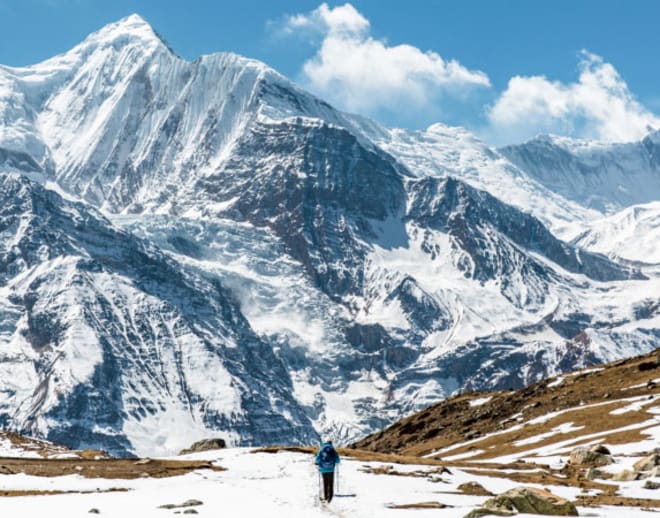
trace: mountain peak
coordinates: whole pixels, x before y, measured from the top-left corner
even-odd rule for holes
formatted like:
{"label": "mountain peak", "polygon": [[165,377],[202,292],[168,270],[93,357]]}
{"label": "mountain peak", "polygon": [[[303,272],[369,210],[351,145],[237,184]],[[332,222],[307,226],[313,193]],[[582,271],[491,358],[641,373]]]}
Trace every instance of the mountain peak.
{"label": "mountain peak", "polygon": [[146,26],[151,28],[150,24],[140,15],[136,13],[127,16],[115,22],[117,25],[134,26]]}
{"label": "mountain peak", "polygon": [[170,46],[146,20],[138,14],[132,14],[115,22],[110,23],[106,25],[86,38],[83,44],[95,42],[112,43],[118,44],[139,42],[149,46],[158,45],[163,45],[173,52]]}
{"label": "mountain peak", "polygon": [[103,33],[115,33],[117,32],[138,34],[143,33],[149,35],[154,34],[154,31],[152,27],[143,17],[138,14],[132,14],[114,22],[112,22],[104,26],[103,28],[96,32],[96,34]]}

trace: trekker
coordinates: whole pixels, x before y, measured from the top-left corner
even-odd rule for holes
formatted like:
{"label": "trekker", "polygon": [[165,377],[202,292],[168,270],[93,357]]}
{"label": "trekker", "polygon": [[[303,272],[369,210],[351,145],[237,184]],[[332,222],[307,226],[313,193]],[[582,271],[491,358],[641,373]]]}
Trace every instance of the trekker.
{"label": "trekker", "polygon": [[334,494],[334,477],[335,465],[340,462],[339,456],[333,446],[332,441],[333,440],[327,439],[322,442],[321,447],[316,456],[315,463],[319,468],[323,481],[324,495],[322,500],[329,503],[332,499]]}

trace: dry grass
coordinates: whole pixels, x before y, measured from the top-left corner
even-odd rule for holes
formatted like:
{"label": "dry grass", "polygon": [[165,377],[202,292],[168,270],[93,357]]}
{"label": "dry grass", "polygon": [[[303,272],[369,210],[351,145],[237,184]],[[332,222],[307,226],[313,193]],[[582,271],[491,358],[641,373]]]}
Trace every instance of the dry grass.
{"label": "dry grass", "polygon": [[251,453],[277,453],[281,451],[312,454],[315,454],[318,449],[311,446],[269,446],[257,448],[251,451]]}
{"label": "dry grass", "polygon": [[[385,453],[395,453],[407,456],[420,456],[435,450],[446,449],[445,456],[468,452],[472,449],[483,449],[487,451],[469,460],[483,460],[497,456],[516,453],[553,443],[558,439],[575,439],[577,444],[583,434],[605,432],[611,429],[641,422],[650,417],[645,411],[612,416],[609,412],[624,405],[618,399],[640,396],[654,397],[648,404],[656,404],[660,394],[660,383],[652,383],[656,379],[660,379],[660,348],[651,354],[602,366],[602,370],[587,370],[565,375],[560,383],[551,383],[558,380],[546,380],[515,392],[470,393],[451,398],[402,420],[388,428],[357,442],[354,447]],[[513,442],[546,432],[567,421],[585,428],[568,434],[559,434],[528,446],[514,447]],[[575,409],[544,424],[525,426],[522,430],[507,432],[513,426],[550,413],[568,409]],[[643,438],[638,430],[612,437],[612,444]],[[490,396],[490,401],[478,406],[471,407],[470,400]],[[491,439],[478,439],[495,432],[501,434]],[[605,403],[600,407],[590,409],[582,407],[597,403]],[[472,441],[470,445],[462,445],[468,440]]]}
{"label": "dry grass", "polygon": [[360,471],[370,474],[396,476],[424,478],[434,477],[438,477],[446,473],[451,473],[446,467],[438,467],[427,470],[403,471],[397,471],[392,465],[374,466],[364,466]]}
{"label": "dry grass", "polygon": [[[610,431],[628,426],[642,423],[653,418],[653,414],[646,411],[649,407],[660,404],[660,399],[649,402],[645,407],[638,411],[612,415],[612,411],[625,407],[629,403],[615,401],[611,403],[589,408],[578,407],[551,419],[542,424],[526,425],[521,429],[485,438],[464,446],[446,451],[443,455],[448,456],[464,453],[475,450],[485,450],[469,458],[470,463],[508,455],[523,454],[527,451],[551,445],[561,441],[573,440],[571,445],[578,446],[589,441],[583,436],[594,434],[601,434],[605,443],[610,444],[623,444],[637,442],[643,439],[643,428],[614,433]],[[531,438],[550,431],[557,427],[570,423],[580,429],[565,433],[558,433],[533,443],[516,446],[516,442]],[[646,428],[654,426],[650,424]]]}
{"label": "dry grass", "polygon": [[576,505],[587,507],[596,507],[604,505],[615,506],[635,507],[639,508],[654,509],[660,508],[660,499],[649,499],[631,498],[610,494],[602,494],[600,495],[578,495],[575,501]]}
{"label": "dry grass", "polygon": [[[388,428],[357,442],[354,446],[379,453],[359,453],[366,461],[397,453],[397,458],[418,459],[412,463],[431,460],[419,456],[441,449],[444,457],[480,451],[461,460],[439,462],[446,466],[457,467],[472,475],[508,479],[523,484],[535,484],[545,486],[571,486],[598,493],[594,495],[580,495],[576,503],[583,506],[616,505],[652,510],[660,508],[660,500],[629,498],[618,495],[619,485],[586,479],[586,469],[568,465],[560,470],[532,462],[534,450],[560,443],[562,448],[571,448],[586,444],[597,438],[603,443],[612,445],[633,444],[649,438],[643,431],[653,425],[655,415],[648,410],[660,405],[660,375],[660,374],[660,348],[651,354],[602,366],[602,370],[589,369],[562,376],[563,380],[546,380],[516,392],[471,393],[451,398],[402,420]],[[645,397],[649,400],[641,403],[638,409],[618,414],[611,413],[631,404],[623,399]],[[528,461],[503,464],[493,461],[504,456],[525,457]],[[550,415],[554,412],[562,412],[539,424],[526,424],[538,417]],[[570,423],[576,429],[561,433],[554,431],[559,427]],[[491,397],[486,403],[471,407],[470,400]],[[515,445],[531,438],[540,438],[534,442]],[[621,431],[615,430],[636,425],[640,428]]]}
{"label": "dry grass", "polygon": [[432,502],[424,502],[405,504],[391,504],[387,505],[387,508],[392,509],[440,509],[451,508],[452,506],[448,505],[438,502],[430,501]]}
{"label": "dry grass", "polygon": [[[337,448],[339,455],[366,462],[378,462],[399,464],[416,465],[443,466],[447,464],[437,459],[430,459],[413,456],[405,456],[394,454],[387,454],[365,450],[350,448]],[[252,450],[252,453],[277,453],[281,451],[301,453],[305,453],[313,455],[318,451],[318,447],[308,446],[269,446],[259,448]]]}
{"label": "dry grass", "polygon": [[167,460],[147,459],[103,459],[95,460],[73,459],[35,459],[13,458],[0,458],[0,473],[7,474],[22,473],[33,476],[50,477],[77,474],[87,478],[121,479],[152,478],[166,478],[186,474],[192,471],[203,469],[208,469],[214,471],[221,471],[225,469],[204,461]]}
{"label": "dry grass", "polygon": [[125,492],[130,490],[127,488],[109,488],[111,489],[99,490],[74,491],[54,490],[4,490],[0,491],[0,497],[13,497],[36,496],[47,496],[67,494],[93,494],[102,493]]}

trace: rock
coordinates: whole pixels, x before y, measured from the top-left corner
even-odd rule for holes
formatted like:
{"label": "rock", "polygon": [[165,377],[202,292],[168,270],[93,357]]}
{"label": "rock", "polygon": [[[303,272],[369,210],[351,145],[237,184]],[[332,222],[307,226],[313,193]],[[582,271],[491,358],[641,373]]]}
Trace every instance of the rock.
{"label": "rock", "polygon": [[90,514],[100,514],[100,513],[99,509],[95,508],[91,508],[88,512]]}
{"label": "rock", "polygon": [[198,511],[194,509],[188,509],[184,511],[183,510],[183,514],[198,514]]}
{"label": "rock", "polygon": [[569,461],[570,464],[581,466],[590,466],[595,467],[602,466],[613,463],[613,460],[607,448],[601,445],[596,445],[591,447],[579,447],[571,451]]}
{"label": "rock", "polygon": [[636,462],[633,467],[636,472],[645,472],[652,471],[656,467],[660,466],[660,454],[655,453]]}
{"label": "rock", "polygon": [[636,473],[636,479],[660,478],[660,466],[657,466],[652,469],[648,471],[641,471]]}
{"label": "rock", "polygon": [[645,489],[656,490],[660,488],[660,483],[652,482],[654,481],[647,480],[644,485],[643,488]]}
{"label": "rock", "polygon": [[656,360],[654,361],[643,362],[638,365],[638,367],[639,371],[646,371],[655,369],[659,367],[660,363]]}
{"label": "rock", "polygon": [[603,471],[593,467],[589,468],[586,474],[586,478],[589,480],[593,480],[606,478],[608,476]]}
{"label": "rock", "polygon": [[511,516],[519,512],[539,515],[562,516],[578,516],[577,508],[571,502],[545,490],[522,486],[510,490],[486,501],[482,507],[469,513],[465,518],[476,518],[487,515],[504,516]]}
{"label": "rock", "polygon": [[597,453],[608,455],[612,455],[609,449],[605,446],[601,444],[599,445],[595,445],[590,448],[590,451]]}
{"label": "rock", "polygon": [[191,499],[179,504],[165,504],[157,507],[163,509],[171,509],[184,508],[198,506],[203,505],[203,501]]}
{"label": "rock", "polygon": [[482,485],[476,482],[468,482],[459,485],[457,489],[463,493],[468,495],[481,496],[494,496],[493,493],[484,488]]}
{"label": "rock", "polygon": [[634,471],[628,470],[624,470],[614,475],[613,480],[616,481],[631,481],[636,480],[638,475]]}
{"label": "rock", "polygon": [[463,518],[479,518],[485,516],[513,516],[516,514],[514,511],[510,511],[503,509],[495,509],[482,507],[473,510]]}
{"label": "rock", "polygon": [[388,504],[386,507],[389,509],[439,509],[452,508],[452,506],[435,501],[430,501],[426,502],[422,502],[409,504]]}
{"label": "rock", "polygon": [[226,447],[226,443],[224,439],[220,438],[211,438],[198,441],[194,443],[189,447],[180,451],[178,455],[184,455],[192,453],[207,451],[212,450],[223,449]]}

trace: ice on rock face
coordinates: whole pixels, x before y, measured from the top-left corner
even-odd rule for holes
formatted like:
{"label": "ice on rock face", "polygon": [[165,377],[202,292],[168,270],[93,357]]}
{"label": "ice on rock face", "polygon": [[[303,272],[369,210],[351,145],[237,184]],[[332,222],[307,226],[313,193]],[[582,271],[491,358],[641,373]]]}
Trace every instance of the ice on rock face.
{"label": "ice on rock face", "polygon": [[591,223],[586,230],[574,238],[573,242],[583,248],[602,253],[611,257],[618,257],[642,263],[660,263],[660,202],[656,201],[645,204],[628,207],[612,215],[606,216]]}
{"label": "ice on rock face", "polygon": [[652,132],[640,142],[613,144],[576,140],[562,137],[542,136],[519,145],[508,146],[500,150],[506,157],[545,186],[569,200],[573,200],[584,206],[596,209],[602,213],[609,214],[635,204],[642,204],[658,200],[660,196],[660,146],[656,132]]}
{"label": "ice on rock face", "polygon": [[[14,388],[13,376],[6,379],[1,404],[3,425],[78,447],[102,447],[116,454],[156,452],[169,453],[187,445],[187,439],[225,431],[234,443],[264,443],[273,437],[305,443],[317,436],[304,413],[291,397],[291,379],[270,348],[254,334],[230,295],[217,281],[204,278],[167,258],[157,248],[112,226],[109,222],[89,212],[84,205],[68,202],[37,184],[16,175],[3,175],[1,198],[5,248],[0,255],[0,266],[3,273],[4,297],[21,316],[14,332],[4,338],[17,349],[15,354],[3,354],[0,363],[20,369],[31,382]],[[153,441],[165,425],[169,427],[162,444]]]}
{"label": "ice on rock face", "polygon": [[[647,165],[656,159],[653,135],[638,146],[600,148],[547,140],[526,148],[530,160],[513,159],[514,151],[492,149],[465,130],[437,124],[424,131],[389,129],[367,119],[340,112],[260,62],[225,52],[187,62],[176,55],[142,18],[133,15],[98,31],[69,52],[28,68],[0,68],[0,171],[0,371],[0,425],[43,435],[75,447],[101,447],[117,453],[169,454],[205,436],[223,434],[232,444],[309,443],[324,431],[345,442],[384,426],[406,413],[464,388],[510,388],[560,371],[649,350],[657,337],[658,276],[575,246],[561,239],[586,231],[600,213],[580,196],[566,196],[547,181],[544,162],[565,152],[567,165],[605,159],[630,168],[643,146]],[[591,241],[595,252],[611,252]],[[632,183],[645,179],[633,171]]]}

